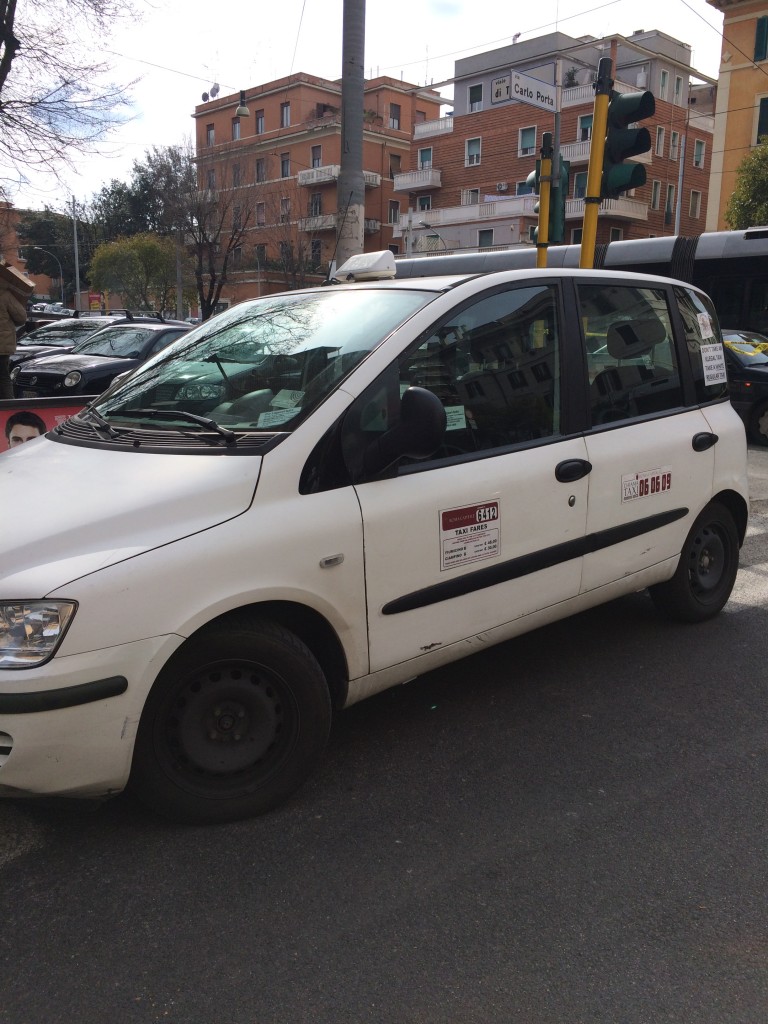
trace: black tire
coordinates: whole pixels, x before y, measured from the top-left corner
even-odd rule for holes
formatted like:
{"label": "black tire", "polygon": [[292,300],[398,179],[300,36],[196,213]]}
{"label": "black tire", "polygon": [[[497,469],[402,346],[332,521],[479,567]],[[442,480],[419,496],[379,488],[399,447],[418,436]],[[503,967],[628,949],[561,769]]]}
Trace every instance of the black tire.
{"label": "black tire", "polygon": [[669,617],[686,622],[700,622],[715,616],[726,603],[732,591],[738,569],[739,553],[738,532],[731,513],[719,502],[712,502],[702,512],[694,523],[686,539],[675,574],[670,580],[650,587],[650,593],[657,609]]}
{"label": "black tire", "polygon": [[141,801],[160,814],[185,823],[203,824],[236,820],[261,814],[277,806],[298,788],[322,758],[331,725],[331,701],[326,679],[314,655],[295,635],[273,622],[244,618],[201,632],[183,645],[160,674],[149,695],[139,725],[129,786]]}
{"label": "black tire", "polygon": [[751,440],[756,443],[764,446],[768,446],[768,403],[762,403],[753,410],[750,417],[750,430]]}

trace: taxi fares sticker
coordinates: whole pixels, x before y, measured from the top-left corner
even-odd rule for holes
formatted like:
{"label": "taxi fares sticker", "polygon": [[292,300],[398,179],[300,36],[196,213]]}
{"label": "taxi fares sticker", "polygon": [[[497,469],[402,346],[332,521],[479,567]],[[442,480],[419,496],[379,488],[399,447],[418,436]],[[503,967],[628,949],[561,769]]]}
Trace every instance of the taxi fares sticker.
{"label": "taxi fares sticker", "polygon": [[621,499],[622,503],[669,491],[671,487],[671,470],[669,466],[659,469],[647,470],[621,476]]}
{"label": "taxi fares sticker", "polygon": [[500,551],[500,517],[498,501],[488,501],[478,504],[440,511],[441,571],[496,556]]}

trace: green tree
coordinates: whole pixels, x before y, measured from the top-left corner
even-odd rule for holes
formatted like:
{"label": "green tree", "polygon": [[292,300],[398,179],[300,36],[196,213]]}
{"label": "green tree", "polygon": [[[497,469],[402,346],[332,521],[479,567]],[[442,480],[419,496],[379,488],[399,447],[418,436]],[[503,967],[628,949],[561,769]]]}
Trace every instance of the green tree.
{"label": "green tree", "polygon": [[95,251],[91,264],[91,281],[93,286],[101,291],[119,292],[127,306],[131,308],[166,310],[173,304],[176,276],[176,250],[172,240],[149,233],[143,233],[132,237],[102,244]]}
{"label": "green tree", "polygon": [[746,155],[737,169],[737,184],[728,202],[724,216],[727,226],[735,230],[757,225],[768,224],[768,141],[762,139],[759,145]]}

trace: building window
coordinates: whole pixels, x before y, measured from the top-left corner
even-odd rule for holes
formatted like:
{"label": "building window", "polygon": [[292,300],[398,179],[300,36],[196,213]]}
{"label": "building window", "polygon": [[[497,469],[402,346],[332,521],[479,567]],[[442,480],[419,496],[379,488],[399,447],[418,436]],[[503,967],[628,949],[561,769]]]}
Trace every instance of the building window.
{"label": "building window", "polygon": [[232,220],[232,230],[235,232],[242,230],[242,211],[240,206],[233,207]]}
{"label": "building window", "polygon": [[677,105],[682,105],[682,94],[683,80],[681,76],[676,76],[675,79],[673,102]]}
{"label": "building window", "polygon": [[215,190],[216,186],[216,176],[215,169],[208,169],[207,174],[207,188],[211,191]]}
{"label": "building window", "polygon": [[284,198],[286,197],[280,199],[280,223],[288,223],[290,219],[290,198]]}
{"label": "building window", "polygon": [[232,118],[231,126],[232,136],[232,141],[238,141],[241,137],[241,132],[240,121],[239,117],[235,117],[237,118]]}
{"label": "building window", "polygon": [[257,226],[264,226],[266,223],[266,205],[263,201],[256,203],[256,222]]}
{"label": "building window", "polygon": [[671,224],[673,219],[675,208],[675,185],[669,183],[667,186],[665,207],[664,214],[665,224]]}
{"label": "building window", "polygon": [[759,110],[757,130],[757,134],[755,142],[757,144],[768,136],[768,97],[762,97],[759,102]]}
{"label": "building window", "polygon": [[591,114],[580,116],[578,120],[578,141],[588,141],[591,139],[593,119],[593,115]]}
{"label": "building window", "polygon": [[232,184],[233,188],[240,187],[241,183],[241,167],[239,163],[233,163],[232,168]]}
{"label": "building window", "polygon": [[461,205],[463,206],[480,204],[480,193],[478,188],[474,188],[472,189],[466,189],[461,191]]}
{"label": "building window", "polygon": [[322,259],[322,242],[318,239],[312,239],[310,244],[311,248],[311,262],[313,266],[319,266]]}
{"label": "building window", "polygon": [[419,169],[431,169],[432,165],[432,147],[426,147],[418,150],[418,163]]}
{"label": "building window", "polygon": [[523,156],[530,155],[534,155],[536,151],[536,126],[519,129],[518,155]]}
{"label": "building window", "polygon": [[314,217],[319,217],[322,213],[322,193],[314,193],[310,195],[309,212],[309,216]]}
{"label": "building window", "polygon": [[660,73],[659,95],[659,99],[666,100],[669,86],[669,72],[663,69]]}
{"label": "building window", "polygon": [[215,143],[215,128],[214,124],[208,124],[206,127],[206,146],[213,146]]}
{"label": "building window", "polygon": [[537,225],[532,224],[528,226],[528,241],[534,243],[536,242],[536,237]]}
{"label": "building window", "polygon": [[480,229],[478,232],[478,248],[486,248],[494,246],[494,231],[491,227],[490,229]]}
{"label": "building window", "polygon": [[651,208],[657,211],[660,207],[660,202],[661,180],[653,180],[652,184],[651,199]]}
{"label": "building window", "polygon": [[321,145],[313,145],[311,148],[311,168],[318,168],[322,166],[322,149]]}
{"label": "building window", "polygon": [[465,166],[470,166],[479,165],[481,161],[481,138],[467,139],[465,145]]}
{"label": "building window", "polygon": [[582,228],[574,228],[571,232],[571,244],[581,244],[582,240],[583,230]]}
{"label": "building window", "polygon": [[760,16],[756,22],[754,61],[764,61],[768,55],[768,16]]}
{"label": "building window", "polygon": [[576,199],[582,199],[586,196],[587,184],[587,172],[579,172],[574,175],[573,197]]}
{"label": "building window", "polygon": [[533,194],[533,187],[526,181],[520,181],[516,183],[516,187],[515,194],[519,196]]}
{"label": "building window", "polygon": [[703,168],[704,164],[705,146],[705,142],[702,140],[695,140],[694,145],[693,166],[697,168]]}
{"label": "building window", "polygon": [[290,102],[285,102],[280,104],[280,127],[285,128],[289,127],[291,123],[290,110]]}
{"label": "building window", "polygon": [[394,254],[392,255],[398,255],[400,251],[400,246],[396,243],[392,243],[388,245],[388,250]]}
{"label": "building window", "polygon": [[237,269],[241,267],[242,261],[242,246],[235,246],[232,251],[232,259],[233,269]]}
{"label": "building window", "polygon": [[389,110],[389,127],[392,129],[399,130],[401,121],[401,105],[392,103],[391,102]]}
{"label": "building window", "polygon": [[431,210],[431,195],[426,195],[424,196],[419,196],[417,202],[417,206],[418,210],[422,212]]}
{"label": "building window", "polygon": [[670,153],[669,155],[671,160],[678,160],[679,152],[679,133],[675,131],[671,131],[670,148]]}
{"label": "building window", "polygon": [[266,260],[266,243],[260,243],[254,246],[254,254],[258,267],[264,264]]}
{"label": "building window", "polygon": [[280,158],[281,170],[281,177],[285,178],[290,176],[290,153],[282,153]]}
{"label": "building window", "polygon": [[616,227],[611,227],[609,234],[609,242],[620,241],[623,237],[623,229]]}
{"label": "building window", "polygon": [[691,190],[689,208],[689,214],[692,219],[697,219],[700,217],[701,205],[701,192],[696,190]]}
{"label": "building window", "polygon": [[264,158],[258,158],[256,161],[256,182],[258,183],[266,181],[266,164]]}
{"label": "building window", "polygon": [[400,215],[400,202],[395,200],[390,200],[388,206],[388,224],[398,224]]}
{"label": "building window", "polygon": [[290,264],[292,260],[292,246],[290,242],[284,240],[279,243],[280,258],[284,264]]}
{"label": "building window", "polygon": [[265,125],[264,124],[264,110],[260,109],[255,112],[255,130],[256,134],[263,134]]}
{"label": "building window", "polygon": [[656,134],[656,138],[655,155],[660,156],[664,156],[665,134],[665,128],[657,125]]}
{"label": "building window", "polygon": [[468,95],[468,103],[470,112],[482,111],[483,107],[483,89],[482,84],[469,86]]}
{"label": "building window", "polygon": [[399,154],[389,154],[389,160],[390,178],[394,178],[396,174],[401,173],[401,158]]}

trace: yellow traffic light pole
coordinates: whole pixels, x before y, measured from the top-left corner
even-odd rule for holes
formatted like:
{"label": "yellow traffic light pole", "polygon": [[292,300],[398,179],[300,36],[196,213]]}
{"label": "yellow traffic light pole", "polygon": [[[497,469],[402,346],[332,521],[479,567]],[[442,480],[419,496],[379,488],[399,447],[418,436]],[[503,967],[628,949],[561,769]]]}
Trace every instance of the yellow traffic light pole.
{"label": "yellow traffic light pole", "polygon": [[591,141],[580,256],[580,268],[593,269],[597,230],[598,210],[601,199],[601,189],[609,103],[613,82],[612,77],[612,62],[610,58],[601,58],[598,67],[598,76],[595,86],[595,95]]}
{"label": "yellow traffic light pole", "polygon": [[537,237],[536,243],[537,249],[537,268],[547,268],[547,250],[549,243],[550,204],[551,198],[552,176],[552,137],[550,133],[544,133],[540,153],[539,196],[539,213]]}

